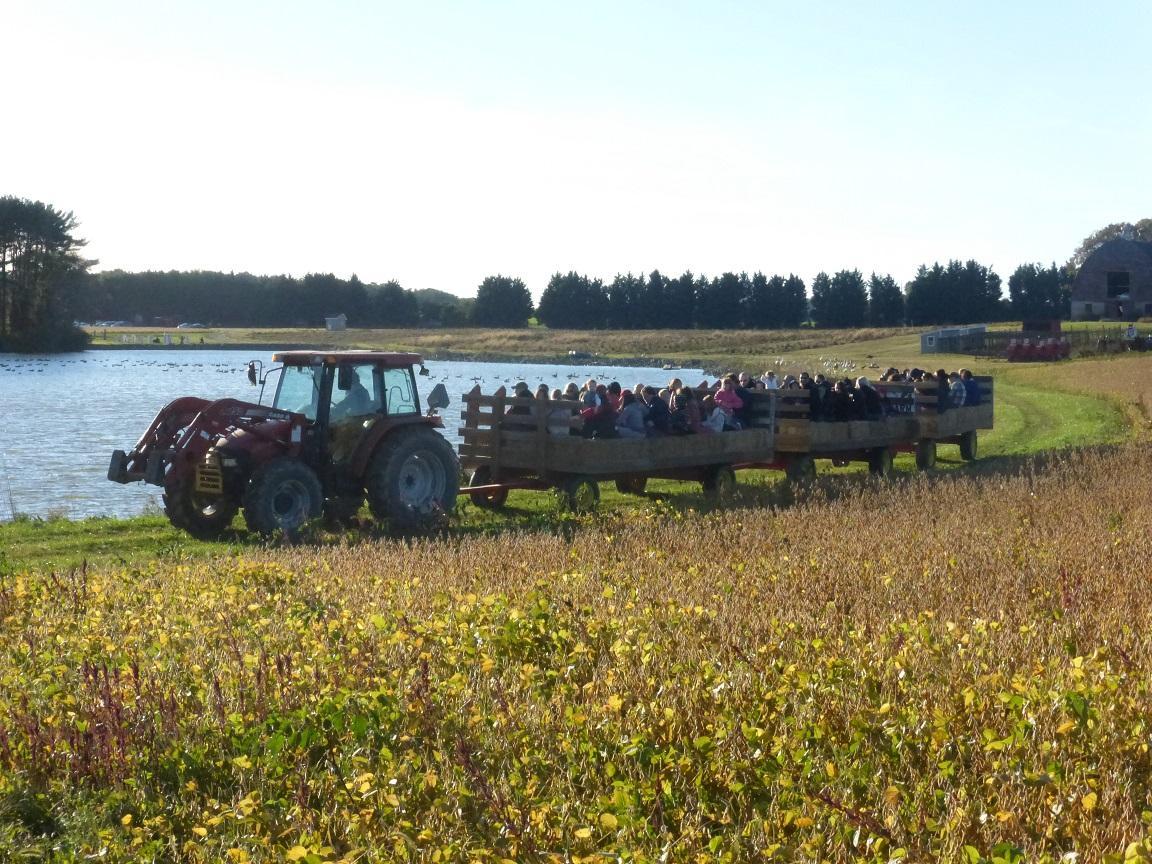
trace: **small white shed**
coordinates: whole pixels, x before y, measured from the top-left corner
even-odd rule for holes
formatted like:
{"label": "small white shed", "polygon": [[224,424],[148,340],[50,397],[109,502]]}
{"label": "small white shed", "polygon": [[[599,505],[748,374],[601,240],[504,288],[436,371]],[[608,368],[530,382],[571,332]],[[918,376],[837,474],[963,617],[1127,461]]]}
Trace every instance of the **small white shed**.
{"label": "small white shed", "polygon": [[326,329],[329,331],[343,331],[347,329],[347,316],[342,313],[335,316],[325,318]]}

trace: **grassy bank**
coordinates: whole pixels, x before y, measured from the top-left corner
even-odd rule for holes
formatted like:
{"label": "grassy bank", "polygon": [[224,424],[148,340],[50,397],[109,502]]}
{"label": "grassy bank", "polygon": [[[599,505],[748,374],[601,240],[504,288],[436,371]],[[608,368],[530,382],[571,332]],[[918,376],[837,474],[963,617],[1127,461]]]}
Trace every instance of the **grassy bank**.
{"label": "grassy bank", "polygon": [[1152,555],[1152,470],[1140,449],[1082,454],[998,476],[922,475],[892,487],[863,482],[793,507],[647,516],[642,510],[546,532],[244,552],[241,558],[167,559],[75,572],[8,576],[0,596],[0,846],[14,856],[135,860],[746,861],[1001,861],[1116,860],[1148,851],[1152,651],[1146,563]]}

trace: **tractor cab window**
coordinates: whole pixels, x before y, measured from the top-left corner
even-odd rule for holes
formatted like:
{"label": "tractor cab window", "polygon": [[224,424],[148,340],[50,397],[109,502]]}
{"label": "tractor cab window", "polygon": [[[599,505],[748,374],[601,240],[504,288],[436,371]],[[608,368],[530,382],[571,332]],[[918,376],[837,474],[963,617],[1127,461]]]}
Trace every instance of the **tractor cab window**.
{"label": "tractor cab window", "polygon": [[418,412],[411,370],[406,369],[385,369],[383,373],[384,391],[386,397],[387,415],[411,414]]}
{"label": "tractor cab window", "polygon": [[319,399],[321,368],[306,366],[285,366],[282,372],[274,401],[275,408],[303,414],[311,421],[316,421]]}
{"label": "tractor cab window", "polygon": [[331,395],[330,422],[338,423],[348,418],[361,417],[379,412],[381,405],[379,376],[374,366],[370,364],[343,364],[337,367]]}

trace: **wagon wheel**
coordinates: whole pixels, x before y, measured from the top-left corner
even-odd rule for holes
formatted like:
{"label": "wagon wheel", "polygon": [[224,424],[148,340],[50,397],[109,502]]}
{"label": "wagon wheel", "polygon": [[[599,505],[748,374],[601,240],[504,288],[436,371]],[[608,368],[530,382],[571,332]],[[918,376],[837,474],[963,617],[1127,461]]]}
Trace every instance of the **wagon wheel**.
{"label": "wagon wheel", "polygon": [[961,435],[959,445],[961,458],[967,461],[974,461],[978,456],[978,445],[977,432],[974,430],[969,430]]}
{"label": "wagon wheel", "polygon": [[[499,489],[486,492],[472,492],[468,494],[474,505],[483,509],[494,510],[502,508],[505,504],[508,496],[508,489]],[[493,483],[492,471],[489,465],[481,465],[474,470],[469,479],[469,486],[481,486]]]}
{"label": "wagon wheel", "polygon": [[643,476],[629,475],[629,476],[617,479],[615,483],[617,491],[623,494],[638,495],[643,495],[645,491],[648,478]]}
{"label": "wagon wheel", "polygon": [[788,482],[797,485],[805,485],[815,482],[817,473],[814,459],[809,456],[798,456],[789,460],[785,467],[785,474]]}
{"label": "wagon wheel", "polygon": [[708,467],[702,482],[703,490],[708,497],[717,500],[726,500],[734,496],[737,490],[737,483],[735,473],[731,467],[726,465]]}
{"label": "wagon wheel", "polygon": [[892,472],[893,459],[891,450],[886,447],[883,447],[874,449],[869,456],[869,470],[873,475],[883,478],[887,478]]}
{"label": "wagon wheel", "polygon": [[557,488],[559,508],[565,511],[576,513],[589,513],[595,511],[598,505],[600,497],[599,486],[592,478],[577,475],[566,478]]}
{"label": "wagon wheel", "polygon": [[929,470],[935,467],[936,463],[937,453],[936,443],[934,439],[925,438],[917,441],[916,446],[916,464],[919,470]]}

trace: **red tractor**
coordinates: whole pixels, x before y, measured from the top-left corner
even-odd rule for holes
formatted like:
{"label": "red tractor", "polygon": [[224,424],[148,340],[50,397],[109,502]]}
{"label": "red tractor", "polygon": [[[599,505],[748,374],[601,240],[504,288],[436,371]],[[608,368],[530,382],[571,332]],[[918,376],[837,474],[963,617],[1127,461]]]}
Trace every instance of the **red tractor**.
{"label": "red tractor", "polygon": [[[459,487],[459,464],[453,449],[440,432],[444,423],[434,412],[448,403],[442,384],[430,393],[428,414],[423,414],[417,392],[415,366],[424,371],[420,355],[369,351],[285,351],[273,356],[279,379],[272,407],[231,399],[178,398],[162,409],[131,452],[114,451],[107,478],[118,483],[141,481],[163,487],[164,509],[172,524],[203,540],[220,536],[241,508],[250,530],[266,535],[292,531],[322,513],[335,521],[348,522],[367,501],[374,516],[404,529],[424,527],[453,508]],[[256,364],[249,364],[249,380],[257,382]]]}

